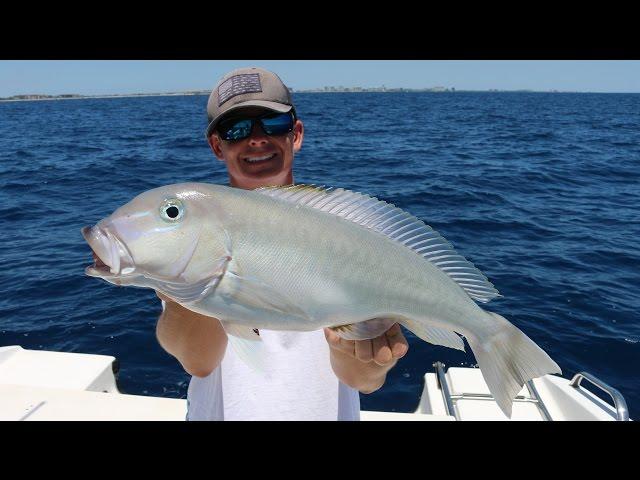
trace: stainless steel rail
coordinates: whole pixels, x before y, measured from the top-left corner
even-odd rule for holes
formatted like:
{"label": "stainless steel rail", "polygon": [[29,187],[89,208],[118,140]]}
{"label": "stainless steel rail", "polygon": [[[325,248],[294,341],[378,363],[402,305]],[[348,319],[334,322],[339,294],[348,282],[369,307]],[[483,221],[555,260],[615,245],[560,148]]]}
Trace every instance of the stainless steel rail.
{"label": "stainless steel rail", "polygon": [[[490,400],[495,401],[494,397],[489,394],[479,394],[481,393],[469,394],[465,393],[454,395],[451,394],[444,370],[445,365],[439,361],[432,364],[435,369],[439,387],[441,391],[445,405],[445,410],[447,415],[454,416],[458,421],[459,419],[453,404],[453,400],[463,399],[486,400]],[[531,380],[526,384],[531,398],[519,395],[514,398],[514,402],[524,402],[535,403],[539,410],[544,420],[549,421],[553,421],[547,409],[539,395],[535,386]]]}
{"label": "stainless steel rail", "polygon": [[544,403],[540,397],[536,388],[532,380],[526,382],[527,388],[532,398],[535,399],[539,410],[546,421],[551,421],[553,420],[546,407]]}
{"label": "stainless steel rail", "polygon": [[621,393],[616,389],[607,384],[596,377],[586,372],[580,372],[575,374],[569,385],[575,388],[579,388],[582,380],[585,379],[589,381],[596,386],[611,396],[613,400],[617,414],[617,421],[629,421],[629,414],[627,405],[625,400]]}
{"label": "stainless steel rail", "polygon": [[452,416],[459,420],[456,414],[453,404],[449,388],[444,372],[444,364],[438,361],[433,364],[433,366],[435,369],[439,387],[440,387],[445,404],[445,410],[447,415]]}

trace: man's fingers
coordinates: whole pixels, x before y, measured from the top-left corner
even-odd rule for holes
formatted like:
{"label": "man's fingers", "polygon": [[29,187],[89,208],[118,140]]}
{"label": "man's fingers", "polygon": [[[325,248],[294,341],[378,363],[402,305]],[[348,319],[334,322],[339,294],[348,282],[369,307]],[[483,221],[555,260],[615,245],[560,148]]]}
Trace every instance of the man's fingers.
{"label": "man's fingers", "polygon": [[408,349],[408,343],[401,330],[400,325],[396,323],[386,332],[387,341],[388,341],[391,352],[393,358],[397,359],[403,357],[407,353]]}
{"label": "man's fingers", "polygon": [[337,346],[340,338],[335,332],[328,328],[324,328],[323,330],[324,330],[325,337],[328,343],[332,346]]}
{"label": "man's fingers", "polygon": [[386,335],[382,335],[377,337],[372,340],[373,346],[373,359],[377,365],[383,366],[389,363],[393,360],[392,352],[387,339]]}
{"label": "man's fingers", "polygon": [[370,362],[373,358],[373,344],[371,340],[356,340],[355,343],[355,353],[356,357],[361,361],[366,363]]}
{"label": "man's fingers", "polygon": [[399,324],[398,323],[394,323],[385,333],[385,334],[388,338],[399,335],[402,335],[402,330]]}
{"label": "man's fingers", "polygon": [[338,350],[366,363],[373,361],[380,366],[385,365],[396,359],[403,357],[408,352],[408,344],[399,325],[395,324],[384,334],[371,340],[359,340],[355,341],[342,339],[336,332],[328,328],[324,329],[325,337],[331,348]]}
{"label": "man's fingers", "polygon": [[355,358],[355,351],[354,344],[355,342],[342,339],[339,335],[332,330],[328,328],[324,328],[325,337],[331,348],[336,349]]}

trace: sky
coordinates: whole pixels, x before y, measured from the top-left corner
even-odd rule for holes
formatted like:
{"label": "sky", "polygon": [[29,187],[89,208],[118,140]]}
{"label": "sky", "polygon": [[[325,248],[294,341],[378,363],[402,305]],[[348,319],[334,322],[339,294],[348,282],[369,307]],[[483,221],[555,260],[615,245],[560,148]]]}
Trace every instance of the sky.
{"label": "sky", "polygon": [[516,90],[597,92],[640,93],[640,60],[455,60],[334,60],[143,60],[0,60],[0,97],[27,94],[59,95],[64,94],[96,95],[109,94],[181,92],[195,90],[210,90],[224,74],[233,69],[248,66],[257,66],[274,71],[293,90],[338,86],[351,87],[426,88],[439,86],[459,90]]}

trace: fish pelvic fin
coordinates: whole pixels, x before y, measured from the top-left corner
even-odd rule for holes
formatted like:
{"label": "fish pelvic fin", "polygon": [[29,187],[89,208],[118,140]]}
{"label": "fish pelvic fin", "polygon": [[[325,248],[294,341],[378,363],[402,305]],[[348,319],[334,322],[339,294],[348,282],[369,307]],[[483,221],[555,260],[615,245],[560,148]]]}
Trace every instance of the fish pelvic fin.
{"label": "fish pelvic fin", "polygon": [[350,324],[340,325],[329,327],[333,331],[342,338],[346,340],[359,340],[372,339],[378,337],[391,328],[397,321],[395,318],[374,318],[366,321]]}
{"label": "fish pelvic fin", "polygon": [[494,328],[490,329],[490,333],[482,336],[468,335],[466,337],[479,365],[481,372],[490,391],[498,405],[507,417],[511,418],[513,401],[518,393],[529,380],[548,374],[561,374],[561,368],[541,348],[520,330],[500,315],[490,312],[485,312],[492,318]]}
{"label": "fish pelvic fin", "polygon": [[419,338],[429,343],[459,350],[465,351],[463,339],[453,331],[427,325],[423,322],[407,318],[403,318],[398,322]]}
{"label": "fish pelvic fin", "polygon": [[234,351],[243,362],[256,372],[268,377],[267,368],[269,354],[261,338],[257,329],[240,325],[234,324],[230,322],[220,321],[227,335],[228,340]]}

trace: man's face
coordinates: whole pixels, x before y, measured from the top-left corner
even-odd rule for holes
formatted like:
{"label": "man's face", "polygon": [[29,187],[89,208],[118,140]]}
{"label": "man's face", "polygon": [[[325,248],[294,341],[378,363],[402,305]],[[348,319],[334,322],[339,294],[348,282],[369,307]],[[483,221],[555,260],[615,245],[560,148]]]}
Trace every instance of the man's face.
{"label": "man's face", "polygon": [[[292,132],[278,136],[269,136],[263,130],[258,121],[254,123],[250,136],[244,139],[236,141],[226,141],[221,139],[219,133],[215,132],[207,139],[213,151],[218,158],[226,163],[231,185],[238,188],[252,189],[260,186],[277,185],[285,185],[293,183],[292,167],[294,154],[301,148],[303,136],[303,123],[297,119]],[[249,107],[245,109],[232,112],[228,118],[249,118],[258,117],[269,112],[261,108]]]}

